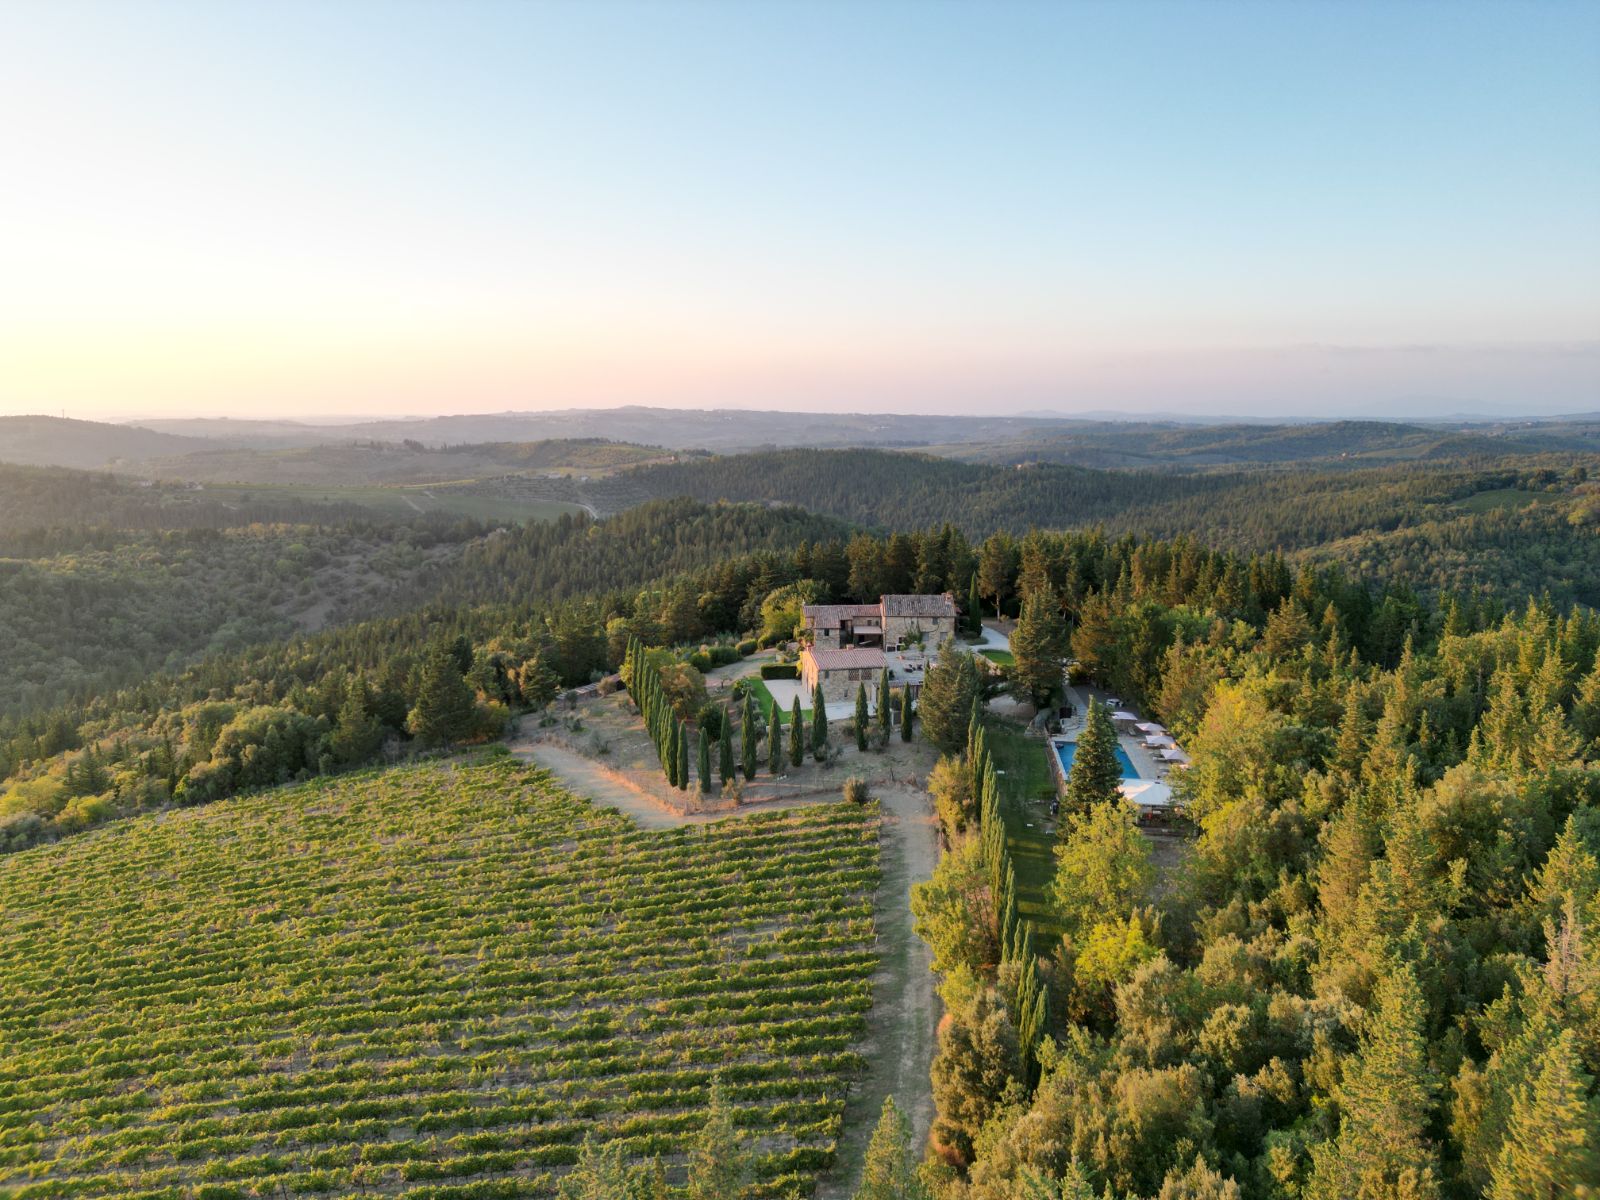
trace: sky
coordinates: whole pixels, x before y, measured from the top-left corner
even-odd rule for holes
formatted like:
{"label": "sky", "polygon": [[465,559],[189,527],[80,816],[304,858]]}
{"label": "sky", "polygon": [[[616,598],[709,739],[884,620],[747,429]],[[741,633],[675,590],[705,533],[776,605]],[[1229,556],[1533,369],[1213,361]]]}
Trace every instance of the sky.
{"label": "sky", "polygon": [[953,413],[1120,411],[1292,417],[1546,413],[1600,410],[1600,4],[1320,0],[1057,3],[472,2],[0,0],[0,413],[44,412],[103,419],[196,415],[304,418],[502,411],[627,404]]}

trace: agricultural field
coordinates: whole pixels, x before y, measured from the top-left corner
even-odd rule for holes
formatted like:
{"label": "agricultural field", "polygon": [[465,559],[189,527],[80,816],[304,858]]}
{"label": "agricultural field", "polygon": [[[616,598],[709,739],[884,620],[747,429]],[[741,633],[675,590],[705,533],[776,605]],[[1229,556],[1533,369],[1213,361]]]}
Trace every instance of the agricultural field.
{"label": "agricultural field", "polygon": [[681,1178],[681,1155],[718,1075],[759,1163],[752,1196],[806,1196],[833,1160],[848,1088],[860,1070],[875,959],[872,907],[879,871],[875,812],[836,803],[654,833],[559,790],[543,772],[502,759],[475,765],[436,764],[345,777],[160,816],[141,817],[0,862],[0,1196],[194,1200],[380,1194],[419,1200],[552,1196],[585,1137],[622,1140],[630,1155],[663,1157],[671,1180]]}

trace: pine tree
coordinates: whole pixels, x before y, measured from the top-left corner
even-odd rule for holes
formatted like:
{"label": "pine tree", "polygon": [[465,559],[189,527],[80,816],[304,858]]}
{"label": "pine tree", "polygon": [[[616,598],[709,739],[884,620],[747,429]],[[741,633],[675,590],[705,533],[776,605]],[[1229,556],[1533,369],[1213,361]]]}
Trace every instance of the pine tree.
{"label": "pine tree", "polygon": [[789,753],[791,765],[797,769],[803,762],[805,749],[802,722],[802,712],[798,695],[793,698],[789,728],[790,732]]}
{"label": "pine tree", "polygon": [[1349,1196],[1385,1194],[1399,1184],[1420,1198],[1438,1195],[1434,1157],[1424,1138],[1436,1087],[1423,1030],[1427,1007],[1410,965],[1399,965],[1379,981],[1357,1054],[1345,1061],[1343,1075],[1335,1093],[1342,1115],[1336,1140],[1316,1146],[1307,1200],[1346,1200]]}
{"label": "pine tree", "polygon": [[727,1102],[719,1080],[713,1080],[705,1119],[689,1148],[685,1195],[688,1200],[737,1200],[753,1176],[752,1156],[740,1141],[734,1124],[732,1108]]}
{"label": "pine tree", "polygon": [[855,702],[855,712],[854,716],[855,734],[858,751],[864,752],[867,748],[869,724],[869,712],[867,696],[864,683],[858,683],[858,689]]}
{"label": "pine tree", "polygon": [[1123,771],[1117,758],[1117,737],[1106,707],[1091,699],[1084,729],[1077,742],[1071,766],[1068,772],[1064,804],[1069,813],[1086,813],[1096,805],[1117,799]]}
{"label": "pine tree", "polygon": [[744,699],[741,723],[741,758],[743,774],[746,781],[754,780],[757,770],[757,746],[756,707],[752,694],[747,691]]}
{"label": "pine tree", "polygon": [[698,783],[703,791],[710,791],[712,787],[711,772],[711,760],[709,732],[702,723],[698,731],[698,749],[696,762]]}
{"label": "pine tree", "polygon": [[1062,661],[1066,654],[1067,638],[1065,624],[1045,593],[1035,592],[1025,597],[1018,622],[1009,640],[1014,662],[1009,671],[1012,689],[1019,698],[1042,708],[1062,687]]}
{"label": "pine tree", "polygon": [[474,701],[450,644],[436,644],[428,653],[423,663],[416,701],[407,719],[407,728],[421,745],[430,747],[444,745],[466,735],[471,728],[474,716]]}
{"label": "pine tree", "polygon": [[1580,1185],[1600,1190],[1600,1108],[1589,1095],[1590,1080],[1578,1056],[1574,1031],[1565,1029],[1541,1052],[1530,1084],[1519,1089],[1513,1100],[1503,1148],[1492,1172],[1489,1200],[1545,1200],[1582,1195]]}
{"label": "pine tree", "polygon": [[820,761],[826,753],[828,738],[828,722],[825,699],[820,678],[814,686],[812,699],[813,707],[811,741],[811,749],[815,757]]}
{"label": "pine tree", "polygon": [[354,765],[365,761],[378,751],[383,739],[383,729],[377,718],[368,711],[365,684],[358,680],[353,680],[338,714],[334,728],[329,737],[329,746],[335,758],[343,765]]}
{"label": "pine tree", "polygon": [[719,786],[725,788],[736,777],[736,768],[734,759],[731,730],[732,726],[732,712],[731,708],[723,713],[719,741],[718,778]]}
{"label": "pine tree", "polygon": [[900,690],[900,711],[901,733],[902,741],[910,743],[913,739],[913,722],[915,714],[915,708],[909,684]]}
{"label": "pine tree", "polygon": [[912,1132],[909,1122],[891,1097],[886,1097],[877,1124],[866,1152],[861,1183],[852,1200],[929,1200],[929,1194],[918,1177],[912,1151]]}
{"label": "pine tree", "polygon": [[963,749],[973,707],[982,697],[981,681],[972,654],[948,641],[933,665],[928,669],[920,701],[924,735],[945,753],[956,754]]}

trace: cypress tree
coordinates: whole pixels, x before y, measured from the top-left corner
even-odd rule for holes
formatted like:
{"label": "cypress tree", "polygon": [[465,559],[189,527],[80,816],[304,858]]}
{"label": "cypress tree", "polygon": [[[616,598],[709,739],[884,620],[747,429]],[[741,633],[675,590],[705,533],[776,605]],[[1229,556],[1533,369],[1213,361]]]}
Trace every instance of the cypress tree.
{"label": "cypress tree", "polygon": [[719,786],[724,787],[735,778],[736,771],[734,760],[731,734],[732,722],[732,708],[723,713],[719,743],[718,780]]}
{"label": "cypress tree", "polygon": [[864,752],[867,748],[869,721],[868,701],[864,683],[858,683],[858,691],[856,696],[854,721],[856,739],[858,750]]}
{"label": "cypress tree", "polygon": [[789,753],[792,766],[798,768],[802,764],[804,756],[804,747],[802,725],[802,712],[798,695],[793,700],[790,724],[790,734]]}
{"label": "cypress tree", "polygon": [[710,790],[712,786],[711,775],[711,765],[710,742],[708,731],[702,723],[698,732],[697,778],[702,790]]}
{"label": "cypress tree", "polygon": [[981,615],[981,599],[979,591],[978,576],[975,571],[971,577],[967,602],[966,621],[969,632],[975,636],[982,632]]}
{"label": "cypress tree", "polygon": [[[814,686],[812,699],[813,707],[811,743],[812,752],[820,760],[826,752],[828,739],[826,705],[820,678]],[[795,702],[798,706],[798,697]]]}
{"label": "cypress tree", "polygon": [[891,735],[892,722],[891,711],[892,694],[889,685],[889,676],[887,666],[880,672],[877,700],[877,721],[882,742],[887,743]]}
{"label": "cypress tree", "polygon": [[780,721],[780,711],[775,701],[769,711],[768,736],[768,756],[770,773],[776,776],[783,772],[783,727]]}
{"label": "cypress tree", "polygon": [[661,738],[662,758],[663,769],[669,784],[673,786],[677,785],[677,750],[678,744],[676,728],[663,722]]}
{"label": "cypress tree", "polygon": [[751,781],[756,777],[757,765],[756,707],[752,696],[747,690],[744,700],[741,724],[741,745],[743,774],[746,780]]}
{"label": "cypress tree", "polygon": [[902,741],[910,743],[913,738],[913,723],[915,712],[910,686],[908,685],[900,690],[900,716]]}
{"label": "cypress tree", "polygon": [[678,720],[677,726],[675,760],[676,764],[676,777],[675,784],[680,790],[687,789],[689,778],[689,756],[688,729],[686,721]]}

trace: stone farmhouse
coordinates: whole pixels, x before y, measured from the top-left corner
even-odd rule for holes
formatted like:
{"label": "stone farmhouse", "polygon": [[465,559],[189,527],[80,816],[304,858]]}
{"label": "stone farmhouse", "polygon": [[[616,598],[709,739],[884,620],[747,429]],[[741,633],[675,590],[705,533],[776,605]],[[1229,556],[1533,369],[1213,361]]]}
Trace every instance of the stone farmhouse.
{"label": "stone farmhouse", "polygon": [[884,595],[877,604],[804,605],[802,637],[806,643],[800,662],[802,685],[810,692],[820,681],[826,702],[840,703],[854,699],[858,686],[864,683],[871,703],[878,704],[877,689],[883,670],[888,668],[892,687],[910,687],[916,697],[928,656],[935,654],[942,643],[956,635],[957,608],[951,593],[940,595]]}
{"label": "stone farmhouse", "polygon": [[953,596],[948,592],[941,595],[884,595],[877,604],[833,605],[807,605],[802,608],[804,638],[815,649],[835,649],[870,646],[893,652],[920,644],[932,650],[956,634],[957,609]]}

